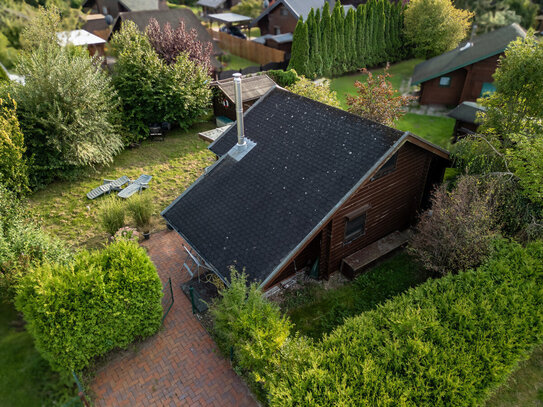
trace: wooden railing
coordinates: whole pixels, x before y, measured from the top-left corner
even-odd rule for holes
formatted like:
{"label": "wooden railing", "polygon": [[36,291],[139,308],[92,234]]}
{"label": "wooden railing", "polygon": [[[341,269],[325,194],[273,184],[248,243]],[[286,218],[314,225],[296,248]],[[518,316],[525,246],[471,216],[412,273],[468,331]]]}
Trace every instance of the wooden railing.
{"label": "wooden railing", "polygon": [[285,52],[251,41],[242,39],[219,31],[209,30],[215,41],[218,41],[220,48],[229,51],[230,53],[262,65],[272,62],[283,62],[285,57]]}

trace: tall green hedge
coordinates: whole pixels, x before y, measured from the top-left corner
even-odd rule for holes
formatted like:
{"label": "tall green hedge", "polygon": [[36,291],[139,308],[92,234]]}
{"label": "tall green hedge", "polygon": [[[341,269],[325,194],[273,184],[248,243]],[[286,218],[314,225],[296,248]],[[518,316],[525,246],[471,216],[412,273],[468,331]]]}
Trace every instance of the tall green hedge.
{"label": "tall green hedge", "polygon": [[[262,304],[250,309],[250,325],[244,317],[234,336],[254,359],[249,362],[239,359],[240,367],[251,370],[251,377],[256,378],[266,392],[269,405],[274,406],[469,406],[483,405],[492,392],[507,379],[520,362],[528,357],[533,348],[543,342],[543,241],[532,243],[526,247],[506,241],[497,241],[492,257],[478,269],[429,281],[394,298],[376,309],[346,320],[344,324],[318,342],[297,336],[284,337],[290,324],[276,315],[269,320],[270,309]],[[221,306],[233,315],[242,306],[231,303]],[[237,290],[238,304],[245,304],[247,296],[243,290]],[[272,353],[256,352],[265,342]],[[266,342],[261,338],[266,333]]]}
{"label": "tall green hedge", "polygon": [[365,405],[388,406],[467,406],[482,405],[492,392],[504,382],[521,361],[528,357],[533,347],[543,342],[543,242],[534,243],[525,248],[515,243],[499,242],[492,258],[479,269],[430,281],[395,298],[377,309],[350,319],[315,346],[309,362],[295,363],[283,360],[280,377],[271,387],[270,404],[274,406],[330,406]]}
{"label": "tall green hedge", "polygon": [[405,43],[403,37],[403,6],[400,2],[393,4],[388,0],[370,0],[365,4],[359,5],[356,11],[350,8],[346,15],[339,1],[335,5],[334,9],[330,10],[329,3],[325,2],[323,10],[315,13],[311,11],[306,21],[300,20],[295,30],[292,49],[292,56],[289,67],[296,70],[299,74],[309,77],[340,75],[346,72],[351,72],[364,67],[373,66],[386,62],[395,62],[405,57]]}
{"label": "tall green hedge", "polygon": [[124,347],[139,337],[146,337],[156,333],[160,326],[162,315],[162,286],[155,267],[145,251],[134,242],[118,241],[100,251],[79,253],[72,264],[64,265],[47,263],[35,268],[20,280],[15,307],[24,314],[28,330],[34,338],[37,348],[55,369],[82,370],[95,358],[117,347]]}

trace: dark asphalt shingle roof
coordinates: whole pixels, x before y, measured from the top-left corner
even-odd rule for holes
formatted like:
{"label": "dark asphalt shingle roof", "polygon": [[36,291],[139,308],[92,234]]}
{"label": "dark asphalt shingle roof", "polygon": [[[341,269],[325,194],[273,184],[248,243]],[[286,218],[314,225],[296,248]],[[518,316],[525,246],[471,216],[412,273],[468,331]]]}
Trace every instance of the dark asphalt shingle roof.
{"label": "dark asphalt shingle roof", "polygon": [[[121,28],[122,22],[130,20],[135,23],[139,30],[144,31],[148,25],[151,18],[155,18],[162,28],[167,22],[174,28],[178,27],[180,19],[184,21],[186,30],[190,30],[195,29],[198,36],[198,40],[203,43],[212,42],[214,49],[214,54],[218,55],[223,52],[213,40],[212,36],[202,24],[195,14],[189,8],[178,8],[180,9],[157,10],[130,12],[124,12],[120,13],[115,22],[110,36]],[[212,62],[213,67],[220,68],[220,63],[213,57]]]}
{"label": "dark asphalt shingle roof", "polygon": [[309,235],[358,182],[380,161],[403,136],[402,132],[294,94],[280,88],[274,88],[245,113],[245,135],[256,144],[238,163],[226,154],[237,142],[236,125],[232,126],[209,148],[217,154],[223,156],[214,166],[163,212],[164,217],[187,241],[194,249],[224,277],[229,277],[228,267],[232,265],[245,270],[251,280],[264,281],[305,237]]}
{"label": "dark asphalt shingle roof", "polygon": [[455,108],[450,112],[449,111],[448,116],[453,118],[457,120],[469,123],[475,123],[477,117],[477,113],[485,111],[484,107],[474,102],[464,101]]}
{"label": "dark asphalt shingle roof", "polygon": [[425,61],[415,67],[412,79],[412,84],[415,85],[443,75],[495,55],[502,53],[512,41],[519,37],[525,38],[526,33],[522,27],[515,23],[493,31],[479,35],[474,37],[472,46],[463,50],[462,49],[466,42],[462,43],[460,46],[453,50]]}

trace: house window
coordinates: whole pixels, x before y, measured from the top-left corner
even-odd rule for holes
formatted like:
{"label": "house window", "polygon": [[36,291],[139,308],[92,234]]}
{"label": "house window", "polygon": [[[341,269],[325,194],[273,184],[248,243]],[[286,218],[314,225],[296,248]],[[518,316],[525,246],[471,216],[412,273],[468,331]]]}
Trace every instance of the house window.
{"label": "house window", "polygon": [[443,76],[439,78],[439,86],[444,87],[450,87],[451,85],[451,77],[447,76]]}
{"label": "house window", "polygon": [[275,35],[279,35],[281,33],[280,31],[280,27],[278,26],[274,26],[274,33]]}
{"label": "house window", "polygon": [[280,11],[280,15],[283,16],[288,16],[288,14],[289,14],[287,9],[284,7],[282,7]]}
{"label": "house window", "polygon": [[377,172],[371,179],[372,181],[382,177],[390,173],[395,171],[397,162],[397,153],[395,153]]}
{"label": "house window", "polygon": [[487,97],[493,94],[496,90],[496,89],[493,83],[484,82],[482,85],[482,89],[480,95],[480,97]]}
{"label": "house window", "polygon": [[366,212],[354,214],[349,216],[347,216],[345,228],[345,234],[344,241],[347,243],[356,239],[365,234]]}

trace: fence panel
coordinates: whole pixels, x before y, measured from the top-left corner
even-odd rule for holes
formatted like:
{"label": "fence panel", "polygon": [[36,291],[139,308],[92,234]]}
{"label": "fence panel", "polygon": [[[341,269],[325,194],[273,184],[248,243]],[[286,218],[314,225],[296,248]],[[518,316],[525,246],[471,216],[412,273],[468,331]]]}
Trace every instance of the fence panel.
{"label": "fence panel", "polygon": [[227,50],[231,53],[238,56],[255,62],[262,65],[272,62],[282,62],[285,58],[285,52],[251,41],[242,39],[219,31],[209,30],[210,34],[213,36],[214,40],[218,41],[221,48]]}

